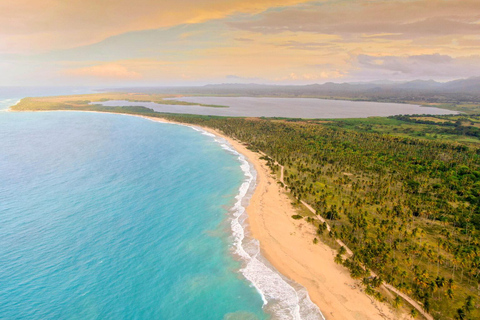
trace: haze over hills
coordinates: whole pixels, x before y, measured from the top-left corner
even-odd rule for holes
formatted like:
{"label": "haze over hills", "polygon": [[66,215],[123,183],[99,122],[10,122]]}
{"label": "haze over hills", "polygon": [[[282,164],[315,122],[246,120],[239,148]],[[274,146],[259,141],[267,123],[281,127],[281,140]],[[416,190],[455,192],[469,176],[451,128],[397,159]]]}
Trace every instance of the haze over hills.
{"label": "haze over hills", "polygon": [[158,93],[203,95],[261,96],[282,97],[311,97],[341,99],[400,102],[409,101],[439,103],[465,103],[470,102],[475,103],[480,102],[480,77],[475,77],[442,83],[432,80],[417,80],[404,82],[381,81],[357,83],[337,83],[329,82],[322,84],[300,85],[276,85],[250,84],[212,84],[203,86],[177,87],[149,87],[119,88],[114,91],[126,91],[148,93]]}

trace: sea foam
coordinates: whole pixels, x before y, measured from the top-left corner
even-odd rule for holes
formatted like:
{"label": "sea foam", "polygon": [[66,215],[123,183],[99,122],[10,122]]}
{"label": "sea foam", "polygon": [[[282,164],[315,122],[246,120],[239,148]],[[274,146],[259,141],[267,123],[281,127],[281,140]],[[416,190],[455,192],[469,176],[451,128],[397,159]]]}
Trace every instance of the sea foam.
{"label": "sea foam", "polygon": [[14,99],[4,99],[0,100],[0,111],[3,112],[8,112],[10,107],[14,105],[16,105],[21,101],[17,99],[12,98]]}
{"label": "sea foam", "polygon": [[304,320],[325,319],[318,307],[312,302],[306,289],[283,276],[271,266],[261,254],[258,240],[252,238],[246,237],[245,230],[247,217],[245,213],[247,206],[256,185],[256,171],[243,155],[238,152],[224,139],[195,126],[189,126],[194,130],[198,131],[207,136],[214,137],[215,141],[220,144],[222,148],[238,157],[245,179],[239,189],[239,193],[235,197],[236,201],[231,210],[232,215],[231,226],[233,237],[233,253],[242,260],[243,265],[240,271],[243,275],[256,289],[261,296],[264,303],[264,310],[271,313],[274,319],[287,319]]}

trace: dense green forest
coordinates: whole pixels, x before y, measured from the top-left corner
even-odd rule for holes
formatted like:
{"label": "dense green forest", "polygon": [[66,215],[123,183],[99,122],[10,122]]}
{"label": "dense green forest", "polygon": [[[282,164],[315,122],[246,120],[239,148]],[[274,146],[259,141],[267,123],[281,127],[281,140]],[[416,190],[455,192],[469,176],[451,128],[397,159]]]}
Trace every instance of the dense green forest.
{"label": "dense green forest", "polygon": [[[270,160],[272,170],[278,170],[275,161],[285,167],[285,181],[293,199],[306,201],[316,210],[316,214],[328,220],[333,229],[329,233],[316,216],[300,213],[317,231],[317,238],[328,243],[333,239],[341,239],[355,254],[344,260],[341,247],[336,261],[343,264],[351,270],[352,277],[362,279],[366,286],[366,291],[373,291],[384,280],[422,303],[424,309],[438,319],[480,319],[480,285],[480,150],[477,146],[476,124],[478,117],[446,116],[434,117],[416,116],[364,119],[322,120],[253,119],[163,114],[154,113],[148,108],[98,108],[105,111],[139,114],[166,118],[171,120],[215,128],[248,144],[250,148],[264,152]],[[370,279],[364,267],[379,274],[380,279]],[[391,304],[401,303],[396,298]],[[95,110],[95,106],[89,106],[88,110]],[[402,126],[411,130],[403,131]]]}
{"label": "dense green forest", "polygon": [[361,278],[368,276],[360,266],[365,266],[380,275],[382,279],[422,302],[425,309],[439,319],[475,319],[480,317],[479,309],[471,306],[479,301],[480,285],[480,255],[479,248],[480,210],[480,152],[478,148],[465,145],[351,130],[313,123],[255,119],[224,119],[207,117],[167,116],[173,120],[201,124],[219,129],[228,135],[250,144],[252,148],[260,150],[285,167],[285,181],[290,186],[289,191],[298,200],[304,200],[317,210],[317,214],[331,221],[332,231],[327,235],[317,219],[308,219],[318,230],[319,237],[340,238],[355,254],[343,263],[352,270],[352,277]]}

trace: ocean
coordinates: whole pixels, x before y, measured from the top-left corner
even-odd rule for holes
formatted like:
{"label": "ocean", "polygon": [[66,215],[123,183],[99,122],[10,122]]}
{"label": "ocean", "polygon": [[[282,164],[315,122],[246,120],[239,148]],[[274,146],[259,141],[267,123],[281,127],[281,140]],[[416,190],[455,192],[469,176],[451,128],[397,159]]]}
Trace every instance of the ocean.
{"label": "ocean", "polygon": [[[131,116],[78,112],[0,113],[0,319],[305,319],[322,319],[320,312],[310,301],[304,289],[277,274],[259,254],[258,243],[245,232],[245,208],[255,183],[255,173],[252,167],[223,140],[197,128],[161,123]],[[3,107],[22,97],[2,95]]]}

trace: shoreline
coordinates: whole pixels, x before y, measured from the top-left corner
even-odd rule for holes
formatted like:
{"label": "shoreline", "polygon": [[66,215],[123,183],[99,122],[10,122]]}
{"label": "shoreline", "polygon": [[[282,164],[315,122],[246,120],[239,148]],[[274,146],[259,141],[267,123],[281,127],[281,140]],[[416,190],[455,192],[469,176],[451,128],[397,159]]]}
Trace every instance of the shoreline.
{"label": "shoreline", "polygon": [[[347,269],[334,262],[335,251],[321,242],[313,244],[315,233],[314,227],[302,220],[295,220],[290,217],[297,213],[292,206],[291,201],[270,173],[265,161],[260,159],[261,155],[250,150],[241,142],[226,136],[215,129],[171,121],[161,118],[130,114],[123,115],[139,117],[153,121],[187,126],[200,129],[223,139],[255,169],[257,175],[254,190],[246,207],[246,234],[259,241],[261,255],[282,275],[306,289],[311,300],[321,311],[325,319],[407,319],[406,315],[394,312],[388,305],[379,302],[364,293],[360,282],[351,278]],[[72,110],[74,112],[86,112],[120,114],[108,112]],[[254,282],[247,278],[254,286]],[[67,112],[71,110],[62,110]]]}
{"label": "shoreline", "polygon": [[238,270],[256,289],[264,302],[263,310],[272,316],[272,319],[283,319],[308,320],[325,319],[320,310],[310,299],[305,288],[287,278],[275,269],[261,253],[258,240],[252,237],[248,227],[246,209],[255,191],[257,172],[252,163],[247,160],[245,156],[237,150],[224,135],[215,130],[208,130],[204,127],[182,124],[206,135],[214,137],[215,141],[225,150],[236,156],[244,175],[244,179],[235,198],[237,202],[230,208],[230,224],[233,240],[234,255],[236,259],[241,261],[243,266]]}
{"label": "shoreline", "polygon": [[262,254],[274,268],[284,276],[304,287],[308,292],[311,300],[321,311],[325,319],[407,319],[406,315],[396,314],[388,305],[379,302],[364,293],[359,281],[351,278],[348,270],[334,262],[336,251],[321,242],[314,244],[315,230],[311,225],[302,220],[295,220],[290,217],[297,212],[292,206],[291,201],[271,175],[265,161],[260,159],[261,155],[247,149],[242,143],[224,135],[216,130],[201,127],[205,130],[221,137],[228,141],[240,154],[244,155],[254,167],[257,173],[257,184],[246,210],[248,216],[247,223],[251,236],[259,241]]}

